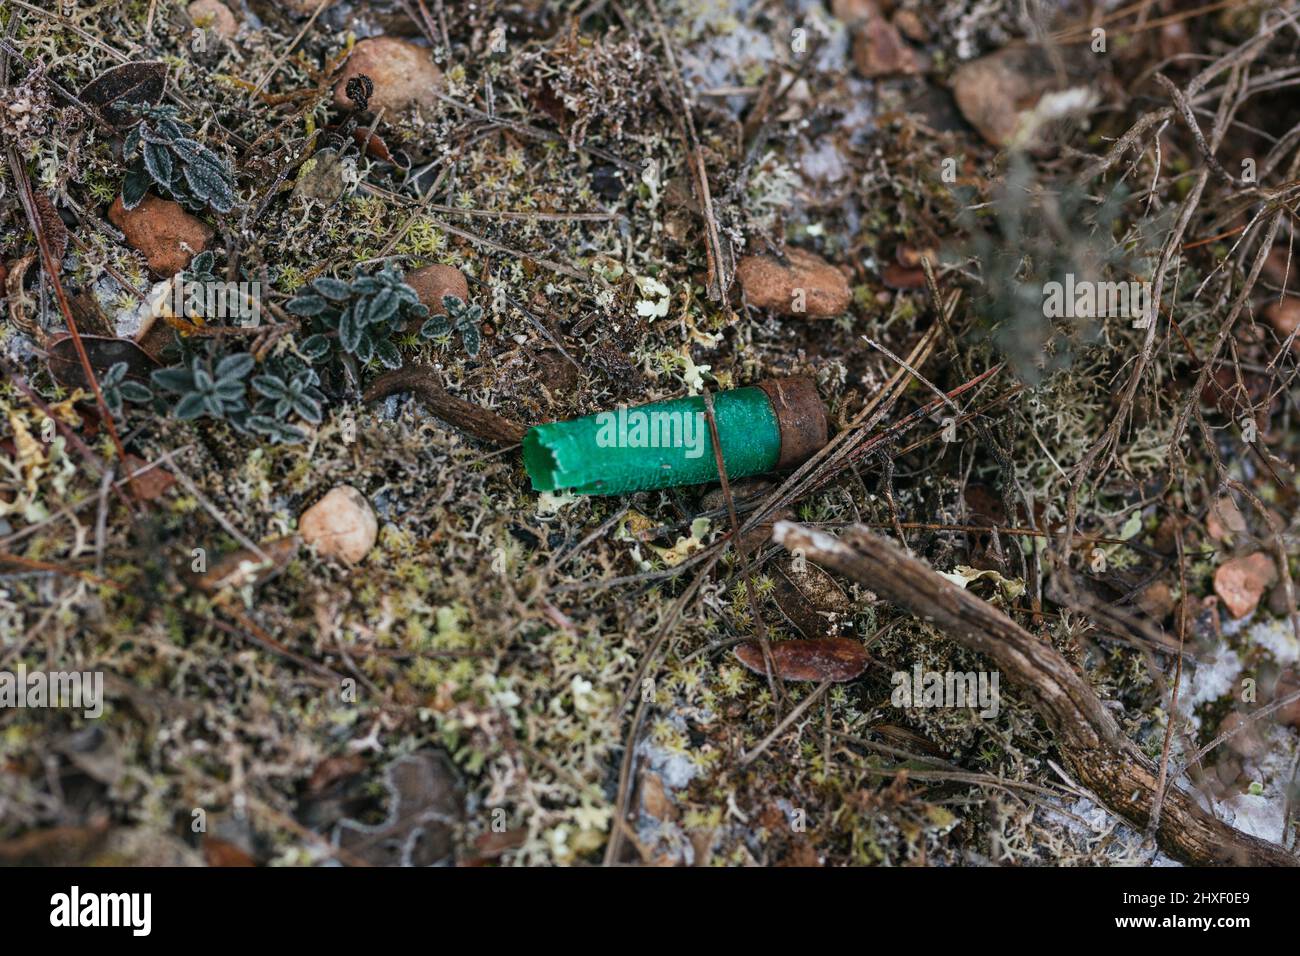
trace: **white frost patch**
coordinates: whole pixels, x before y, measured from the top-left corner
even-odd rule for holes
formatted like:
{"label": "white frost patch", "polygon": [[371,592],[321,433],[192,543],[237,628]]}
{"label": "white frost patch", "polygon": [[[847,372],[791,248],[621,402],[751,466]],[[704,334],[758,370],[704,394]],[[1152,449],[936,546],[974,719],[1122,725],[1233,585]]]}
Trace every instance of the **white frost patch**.
{"label": "white frost patch", "polygon": [[1214,661],[1201,661],[1189,675],[1185,669],[1179,693],[1180,706],[1190,715],[1200,704],[1216,700],[1232,691],[1236,685],[1236,680],[1242,669],[1242,662],[1234,650],[1224,649]]}
{"label": "white frost patch", "polygon": [[1254,624],[1246,634],[1252,644],[1257,645],[1269,651],[1277,663],[1283,665],[1295,663],[1300,659],[1300,646],[1295,637],[1290,621],[1282,619],[1268,619]]}
{"label": "white frost patch", "polygon": [[1145,842],[1142,835],[1121,818],[1086,797],[1081,797],[1070,803],[1051,797],[1046,803],[1058,805],[1071,816],[1053,814],[1053,820],[1059,823],[1075,844],[1081,847],[1090,847],[1109,834],[1112,838],[1106,841],[1102,852],[1106,860],[1115,865],[1181,866],[1179,862],[1165,855],[1152,844]]}
{"label": "white frost patch", "polygon": [[1269,842],[1281,844],[1285,830],[1285,800],[1278,794],[1273,796],[1242,793],[1219,805],[1220,810],[1224,812],[1227,819],[1235,828]]}
{"label": "white frost patch", "polygon": [[578,495],[563,491],[557,494],[543,491],[539,492],[536,511],[539,516],[557,513],[564,508],[578,503],[583,499]]}
{"label": "white frost patch", "polygon": [[134,308],[124,309],[115,308],[110,298],[109,290],[120,291],[121,287],[113,281],[105,287],[104,283],[97,283],[95,289],[99,303],[111,314],[117,336],[121,338],[134,339],[142,327],[146,318],[151,314],[157,303],[170,294],[173,279],[167,279],[154,284],[151,288],[145,301],[136,304]]}
{"label": "white frost patch", "polygon": [[851,104],[845,112],[839,124],[841,128],[849,131],[849,144],[859,146],[866,142],[875,131],[874,116],[874,105],[875,101],[874,88],[872,82],[849,77],[846,84],[849,94]]}
{"label": "white frost patch", "polygon": [[[655,743],[651,736],[647,735],[637,744],[637,754],[644,758],[646,767],[659,776],[667,790],[678,790],[687,786],[699,774],[699,769],[689,755],[671,752]],[[687,728],[685,719],[679,714],[670,714],[664,718],[677,729],[685,733]]]}
{"label": "white frost patch", "polygon": [[1260,794],[1238,793],[1223,801],[1215,801],[1214,810],[1216,815],[1240,829],[1271,842],[1282,843],[1286,827],[1286,791],[1289,784],[1296,747],[1294,735],[1286,728],[1267,724],[1268,718],[1255,724],[1266,743],[1260,757],[1244,760],[1245,779],[1257,782],[1263,788]]}
{"label": "white frost patch", "polygon": [[[743,85],[749,69],[759,64],[766,65],[776,58],[771,37],[743,25],[738,25],[729,32],[714,36],[683,51],[682,56],[682,68],[688,82],[698,93]],[[723,104],[737,116],[749,103],[750,99],[742,95],[711,98],[714,103]]]}
{"label": "white frost patch", "polygon": [[815,182],[833,183],[841,181],[848,173],[843,157],[834,142],[828,138],[823,138],[817,147],[805,151],[800,162],[801,171],[806,179]]}

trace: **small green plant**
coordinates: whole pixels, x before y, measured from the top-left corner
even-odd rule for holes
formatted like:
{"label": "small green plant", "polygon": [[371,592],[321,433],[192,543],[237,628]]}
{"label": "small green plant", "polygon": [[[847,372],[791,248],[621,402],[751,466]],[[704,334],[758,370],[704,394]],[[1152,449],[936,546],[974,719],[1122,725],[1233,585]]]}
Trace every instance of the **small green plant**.
{"label": "small green plant", "polygon": [[128,210],[137,207],[151,187],[194,211],[209,207],[220,213],[230,212],[236,201],[234,175],[226,162],[196,139],[194,129],[177,118],[176,108],[172,106],[136,106],[130,108],[141,115],[141,121],[127,134],[124,145],[124,157],[132,163],[122,187],[122,203]]}
{"label": "small green plant", "polygon": [[250,353],[234,353],[219,360],[214,367],[201,357],[195,357],[188,368],[183,365],[154,371],[150,378],[157,388],[181,395],[173,410],[175,417],[185,420],[197,419],[204,416],[227,421],[240,432],[248,431],[248,409],[246,399],[245,379],[254,366],[255,360]]}
{"label": "small green plant", "polygon": [[322,421],[325,396],[317,387],[320,378],[311,368],[303,368],[292,374],[268,372],[254,377],[251,381],[254,391],[261,396],[248,420],[248,426],[254,431],[270,437],[273,441],[291,443],[305,440],[306,436],[301,430],[284,420],[292,413],[309,423],[315,426]]}
{"label": "small green plant", "polygon": [[125,378],[129,366],[124,362],[118,362],[111,366],[98,381],[107,407],[113,416],[121,416],[124,401],[139,404],[147,403],[153,399],[153,393],[146,385]]}
{"label": "small green plant", "polygon": [[337,340],[342,349],[365,364],[377,358],[386,368],[395,369],[402,366],[401,354],[391,340],[392,335],[404,329],[409,322],[428,316],[428,308],[421,303],[415,290],[404,282],[400,271],[390,264],[371,275],[359,273],[350,281],[328,277],[316,278],[311,284],[311,291],[289,301],[286,306],[289,312],[311,320],[309,328],[312,333],[302,344],[301,352],[314,360],[328,353],[330,333],[337,333]]}
{"label": "small green plant", "polygon": [[442,300],[445,314],[434,315],[423,326],[419,332],[422,337],[430,339],[446,335],[453,331],[459,332],[467,355],[472,359],[479,354],[481,343],[481,332],[479,327],[483,314],[482,307],[476,304],[467,304],[455,296],[447,295]]}
{"label": "small green plant", "polygon": [[194,257],[187,268],[181,274],[181,278],[188,283],[214,283],[220,281],[214,272],[215,258],[212,251],[204,251]]}

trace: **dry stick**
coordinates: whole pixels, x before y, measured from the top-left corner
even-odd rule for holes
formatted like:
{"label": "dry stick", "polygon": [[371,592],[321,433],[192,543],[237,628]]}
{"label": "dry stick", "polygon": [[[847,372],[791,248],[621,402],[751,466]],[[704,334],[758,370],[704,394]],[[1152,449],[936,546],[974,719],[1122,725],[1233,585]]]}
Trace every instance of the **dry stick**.
{"label": "dry stick", "polygon": [[732,278],[731,264],[724,259],[717,222],[713,207],[707,172],[690,104],[681,77],[672,45],[654,0],[649,0],[648,6],[654,20],[671,74],[674,88],[681,105],[681,113],[678,121],[690,155],[690,164],[696,194],[706,226],[706,249],[709,261],[708,284],[709,297],[713,300],[723,302],[729,313],[731,308],[725,302]]}
{"label": "dry stick", "polygon": [[[1171,749],[1173,728],[1178,716],[1178,699],[1182,673],[1183,648],[1185,642],[1187,613],[1181,606],[1178,611],[1178,652],[1165,733],[1162,746],[1156,795],[1147,834],[1152,837],[1158,830],[1160,817],[1165,797],[1168,780],[1167,770]],[[1181,523],[1175,522],[1175,537],[1179,569],[1179,593],[1187,595],[1185,575],[1185,558]]]}
{"label": "dry stick", "polygon": [[796,720],[814,704],[834,681],[824,679],[817,688],[802,701],[752,750],[742,755],[739,760],[739,765],[743,767],[749,764],[764,752],[790,724]]}
{"label": "dry stick", "polygon": [[[588,371],[565,347],[558,337],[545,323],[520,301],[504,291],[504,287],[497,287],[503,290],[500,293],[506,304],[518,310],[541,335],[582,375],[586,375]],[[466,277],[477,285],[496,293],[490,284],[472,275]]]}
{"label": "dry stick", "polygon": [[565,211],[547,212],[523,210],[518,211],[463,208],[434,203],[425,203],[424,208],[438,212],[492,218],[515,219],[530,221],[606,221],[625,218],[620,212],[587,212]]}
{"label": "dry stick", "polygon": [[582,552],[589,545],[609,532],[628,511],[631,506],[625,504],[580,541],[569,549],[556,555],[549,560],[543,575],[548,575],[564,564],[573,556]]}
{"label": "dry stick", "polygon": [[[518,121],[491,114],[434,90],[433,96],[453,107],[485,121],[493,123],[524,136],[551,142],[567,143],[566,139],[558,133]],[[580,144],[576,148],[618,166],[626,171],[640,175],[641,170],[637,165],[606,150],[593,146]]]}
{"label": "dry stick", "polygon": [[1194,754],[1181,764],[1173,776],[1175,780],[1192,767],[1197,765],[1205,756],[1220,744],[1230,739],[1242,731],[1255,721],[1267,716],[1300,699],[1300,689],[1273,701],[1267,705],[1249,713],[1242,721],[1226,731],[1222,732],[1207,744],[1197,750]]}
{"label": "dry stick", "polygon": [[427,7],[421,2],[418,15],[409,0],[402,0],[402,6],[404,11],[414,24],[423,31],[426,38],[432,46],[436,46],[438,42],[436,27],[428,15]]}
{"label": "dry stick", "polygon": [[[628,809],[627,805],[630,794],[631,769],[636,742],[650,702],[643,697],[633,717],[631,728],[625,742],[613,812],[615,821],[623,825]],[[615,827],[611,832],[603,859],[603,864],[608,867],[617,863],[624,835],[622,827]]]}
{"label": "dry stick", "polygon": [[18,187],[19,196],[37,241],[43,268],[49,278],[72,339],[84,373],[95,396],[101,417],[111,439],[120,461],[125,461],[125,452],[116,428],[115,422],[107,406],[71,310],[66,293],[59,277],[59,264],[53,257],[43,225],[35,206],[34,198],[26,172],[15,150],[11,146],[7,151],[9,162]]}
{"label": "dry stick", "polygon": [[221,610],[233,617],[241,627],[236,627],[217,617],[210,617],[203,620],[222,631],[246,641],[264,650],[278,655],[329,681],[341,681],[345,679],[343,675],[318,662],[293,651],[274,638],[236,607],[228,604],[221,606]]}
{"label": "dry stick", "polygon": [[373,402],[398,392],[411,392],[437,417],[463,430],[478,439],[498,445],[514,445],[520,443],[527,431],[527,427],[448,393],[437,380],[437,374],[430,366],[412,365],[382,375],[369,385],[362,396],[366,402]]}
{"label": "dry stick", "polygon": [[936,396],[940,401],[954,411],[960,414],[961,410],[946,394],[905,361],[887,348],[864,335],[863,341],[905,369],[918,381]]}
{"label": "dry stick", "polygon": [[124,589],[120,583],[93,573],[65,567],[56,563],[29,558],[19,555],[0,552],[0,565],[12,565],[33,571],[53,573],[78,578],[90,583],[111,588],[119,591]]}
{"label": "dry stick", "polygon": [[1242,184],[1226,171],[1215,155],[1207,142],[1194,114],[1191,104],[1174,83],[1161,73],[1156,73],[1155,78],[1166,90],[1174,101],[1179,114],[1186,124],[1203,159],[1213,172],[1232,186],[1241,188]]}
{"label": "dry stick", "polygon": [[331,0],[321,0],[308,20],[302,27],[292,41],[282,52],[258,82],[250,95],[250,103],[252,102],[279,69],[285,60],[314,24],[320,14],[329,4]]}
{"label": "dry stick", "polygon": [[[428,221],[436,228],[490,249],[521,259],[527,259],[554,272],[584,282],[594,282],[603,287],[608,288],[608,283],[602,278],[594,274],[586,274],[568,265],[521,250],[514,249],[468,231],[460,229],[433,216],[427,216]],[[415,206],[423,208],[423,203],[378,186],[363,182],[359,188],[366,193],[410,207]]]}
{"label": "dry stick", "polygon": [[[907,611],[935,623],[953,642],[989,657],[1027,694],[1028,700],[1056,736],[1062,758],[1085,788],[1095,792],[1108,808],[1141,828],[1149,821],[1156,794],[1156,770],[1147,756],[1127,738],[1084,678],[1051,645],[1035,637],[1004,614],[862,527],[846,532],[847,542],[784,520],[776,524],[773,537],[789,550],[799,549],[818,564],[849,577]],[[1182,789],[1168,792],[1156,837],[1167,853],[1188,862],[1200,864],[1299,865],[1300,861],[1280,847],[1237,830],[1214,818]]]}
{"label": "dry stick", "polygon": [[186,489],[221,527],[243,547],[257,555],[261,561],[271,564],[272,560],[261,548],[238,529],[195,484],[186,473],[173,463],[173,472],[175,476]]}

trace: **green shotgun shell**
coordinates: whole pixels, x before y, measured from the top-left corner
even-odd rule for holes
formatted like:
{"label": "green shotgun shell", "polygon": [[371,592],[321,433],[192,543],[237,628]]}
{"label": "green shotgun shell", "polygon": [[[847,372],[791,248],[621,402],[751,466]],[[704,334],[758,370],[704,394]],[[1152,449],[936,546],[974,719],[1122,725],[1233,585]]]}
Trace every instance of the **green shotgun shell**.
{"label": "green shotgun shell", "polygon": [[[535,491],[565,489],[584,495],[607,495],[718,481],[719,476],[703,398],[694,396],[629,408],[625,406],[570,421],[550,423],[530,428],[523,440],[523,460]],[[714,394],[713,405],[720,446],[728,477],[734,479],[797,466],[826,444],[828,431],[825,410],[812,380],[804,376],[763,381],[757,385]]]}

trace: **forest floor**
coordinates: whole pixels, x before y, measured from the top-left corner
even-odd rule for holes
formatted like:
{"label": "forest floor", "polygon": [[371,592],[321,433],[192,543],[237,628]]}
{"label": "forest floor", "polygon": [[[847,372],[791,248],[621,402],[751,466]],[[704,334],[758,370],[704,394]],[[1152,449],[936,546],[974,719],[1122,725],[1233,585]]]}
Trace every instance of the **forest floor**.
{"label": "forest floor", "polygon": [[[1300,3],[987,0],[586,0],[582,2],[139,0],[37,4],[8,0],[0,25],[0,863],[865,865],[1160,864],[1195,858],[1074,773],[1041,695],[913,609],[779,545],[773,522],[886,537],[1059,655],[1161,777],[1232,829],[1290,850],[1296,839],[1299,748],[1300,296],[1292,252],[1300,190]],[[608,496],[533,491],[519,448],[523,428],[630,405],[810,375],[828,412],[833,451],[800,472]],[[103,709],[20,704],[15,674],[99,674]],[[982,699],[953,703],[928,676],[970,675]],[[219,289],[195,309],[176,294]]]}

